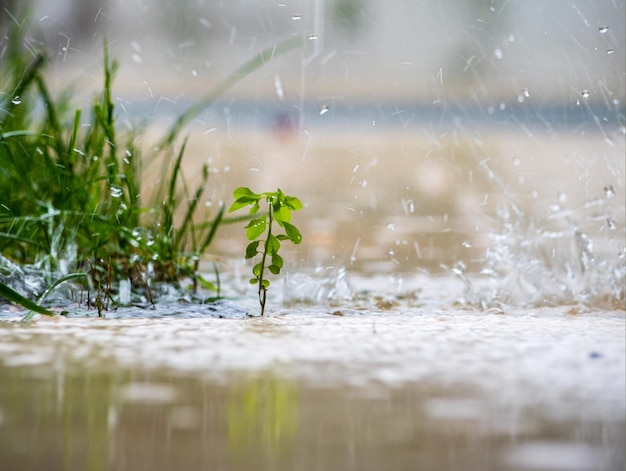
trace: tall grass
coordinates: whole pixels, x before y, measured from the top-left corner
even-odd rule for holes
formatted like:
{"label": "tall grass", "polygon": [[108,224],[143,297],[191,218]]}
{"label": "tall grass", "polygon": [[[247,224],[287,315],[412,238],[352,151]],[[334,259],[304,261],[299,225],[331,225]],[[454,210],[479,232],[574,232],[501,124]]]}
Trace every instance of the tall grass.
{"label": "tall grass", "polygon": [[[167,177],[162,179],[151,200],[145,202],[142,193],[142,150],[137,141],[139,130],[122,128],[116,121],[116,111],[111,92],[118,64],[110,60],[106,44],[104,48],[103,77],[104,87],[88,110],[72,109],[67,95],[54,99],[45,80],[46,57],[33,46],[33,41],[25,42],[20,28],[15,28],[8,34],[0,67],[0,258],[38,267],[48,278],[48,285],[72,272],[85,273],[87,277],[72,277],[74,282],[85,281],[82,287],[97,293],[92,299],[100,299],[102,292],[108,300],[121,280],[130,280],[133,291],[152,301],[152,288],[156,281],[195,289],[199,284],[219,290],[219,286],[204,279],[198,273],[199,260],[209,247],[224,219],[224,206],[200,204],[209,183],[209,170],[206,165],[202,168],[200,181],[194,189],[188,187],[181,170],[186,142],[176,151],[174,147],[185,124],[243,77],[263,65],[272,52],[283,53],[299,45],[300,41],[290,40],[271,50],[263,51],[225,79],[199,103],[182,114],[162,140],[159,149],[166,160]],[[0,272],[0,286],[5,286]]]}

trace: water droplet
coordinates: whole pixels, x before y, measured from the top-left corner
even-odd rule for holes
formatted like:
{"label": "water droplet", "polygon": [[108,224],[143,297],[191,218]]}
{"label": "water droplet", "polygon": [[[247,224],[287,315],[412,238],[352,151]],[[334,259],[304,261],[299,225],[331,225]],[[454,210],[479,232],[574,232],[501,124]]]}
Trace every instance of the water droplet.
{"label": "water droplet", "polygon": [[607,25],[601,25],[598,27],[598,31],[602,34],[607,33],[609,29],[609,26]]}
{"label": "water droplet", "polygon": [[117,186],[113,185],[112,185],[110,189],[111,195],[112,197],[117,198],[121,197],[123,194],[123,189]]}
{"label": "water droplet", "polygon": [[413,200],[409,200],[407,203],[407,208],[409,213],[414,213],[415,211],[415,203]]}
{"label": "water droplet", "polygon": [[521,160],[520,157],[516,156],[513,159],[513,165],[515,166],[519,166],[521,164]]}
{"label": "water droplet", "polygon": [[465,241],[462,243],[463,247],[468,248],[470,248],[474,245],[469,241]]}
{"label": "water droplet", "polygon": [[292,20],[294,21],[298,21],[302,19],[302,18],[301,14],[293,14],[291,17]]}
{"label": "water droplet", "polygon": [[501,60],[503,57],[503,53],[501,49],[498,48],[494,50],[494,55],[496,59]]}
{"label": "water droplet", "polygon": [[611,198],[616,194],[612,185],[606,185],[604,188],[604,192],[607,197],[607,198]]}
{"label": "water droplet", "polygon": [[395,230],[395,224],[391,223],[388,223],[386,227],[390,230],[393,231]]}
{"label": "water droplet", "polygon": [[512,34],[510,34],[507,39],[508,39],[508,41],[512,43],[513,42],[515,42],[515,36]]}
{"label": "water droplet", "polygon": [[14,105],[18,105],[21,104],[21,97],[16,95],[12,100],[12,102]]}
{"label": "water droplet", "polygon": [[530,97],[530,93],[528,89],[529,88],[525,88],[522,90],[522,94],[525,96],[523,97]]}
{"label": "water droplet", "polygon": [[563,192],[559,192],[557,195],[558,199],[558,201],[562,204],[566,203],[568,199],[568,198],[567,194]]}
{"label": "water droplet", "polygon": [[502,112],[503,111],[506,109],[506,103],[502,102],[499,104],[499,108]]}
{"label": "water droplet", "polygon": [[617,228],[617,224],[615,220],[613,218],[609,217],[608,219],[607,217],[607,223],[608,227],[610,230],[614,230]]}
{"label": "water droplet", "polygon": [[329,110],[329,106],[327,105],[322,105],[319,109],[319,114],[322,115],[326,114]]}
{"label": "water droplet", "polygon": [[613,49],[609,49],[606,51],[607,52],[605,53],[609,55],[614,53],[614,50]]}
{"label": "water droplet", "polygon": [[584,98],[588,98],[590,96],[590,92],[586,89],[581,92],[581,96]]}
{"label": "water droplet", "polygon": [[368,181],[366,180],[362,180],[360,183],[360,184],[362,188],[366,188],[368,185]]}
{"label": "water droplet", "polygon": [[314,40],[318,39],[318,36],[315,34],[310,34],[308,37],[309,40]]}

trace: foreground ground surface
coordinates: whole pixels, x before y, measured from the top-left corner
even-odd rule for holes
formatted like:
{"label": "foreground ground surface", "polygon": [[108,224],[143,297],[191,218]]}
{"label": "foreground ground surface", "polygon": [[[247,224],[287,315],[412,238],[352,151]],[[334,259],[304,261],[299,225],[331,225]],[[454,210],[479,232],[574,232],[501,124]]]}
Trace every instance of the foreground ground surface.
{"label": "foreground ground surface", "polygon": [[[27,325],[13,322],[8,314],[0,325],[0,455],[3,470],[72,469],[137,470],[180,469],[303,469],[416,469],[613,470],[625,467],[625,321],[623,311],[601,311],[569,306],[539,309],[474,311],[452,307],[418,306],[414,303],[375,296],[367,309],[357,302],[340,306],[275,308],[266,318],[247,318],[233,301],[219,307],[179,306],[164,307],[151,318],[133,318],[133,311],[120,311],[111,319],[81,318],[40,319]],[[218,318],[220,309],[231,318]]]}

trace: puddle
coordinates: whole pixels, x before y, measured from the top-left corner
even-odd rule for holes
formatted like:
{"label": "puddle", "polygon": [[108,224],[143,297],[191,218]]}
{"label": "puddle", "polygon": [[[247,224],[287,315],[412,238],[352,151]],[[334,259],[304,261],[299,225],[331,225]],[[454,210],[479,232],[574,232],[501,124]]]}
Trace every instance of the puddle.
{"label": "puddle", "polygon": [[[8,320],[0,324],[0,451],[4,470],[33,469],[318,469],[419,469],[610,470],[624,467],[626,355],[624,311],[574,309],[570,306],[488,311],[461,309],[437,302],[438,296],[460,285],[452,277],[419,304],[415,299],[372,294],[343,305],[278,307],[267,318],[246,317],[246,303],[239,304],[239,317],[206,315],[203,306],[183,306],[181,317],[139,318],[121,308],[112,318],[42,318],[27,325]],[[225,310],[236,311],[237,302],[230,301]]]}

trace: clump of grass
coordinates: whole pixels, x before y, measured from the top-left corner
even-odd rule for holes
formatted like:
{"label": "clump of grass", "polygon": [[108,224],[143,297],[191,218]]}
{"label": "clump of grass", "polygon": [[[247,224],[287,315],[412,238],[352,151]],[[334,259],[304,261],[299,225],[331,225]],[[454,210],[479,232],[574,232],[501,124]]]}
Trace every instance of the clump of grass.
{"label": "clump of grass", "polygon": [[[18,26],[4,36],[7,40],[0,58],[0,202],[0,252],[6,259],[40,268],[47,286],[56,286],[59,279],[83,283],[81,287],[96,293],[91,303],[100,311],[105,309],[118,282],[130,282],[133,292],[152,302],[154,284],[162,282],[179,287],[184,292],[190,287],[195,291],[199,285],[212,289],[219,297],[219,276],[216,270],[216,283],[211,283],[198,273],[199,261],[212,242],[219,226],[225,222],[223,205],[207,205],[215,208],[212,213],[201,203],[209,178],[209,168],[203,165],[199,184],[190,190],[181,170],[186,141],[175,152],[174,148],[185,125],[229,88],[273,57],[301,45],[301,38],[292,38],[255,56],[226,78],[203,99],[179,116],[157,148],[166,158],[166,174],[150,201],[145,201],[141,194],[142,150],[137,138],[140,130],[123,128],[118,123],[111,87],[119,64],[110,60],[106,43],[104,48],[103,89],[88,110],[72,109],[68,97],[53,98],[45,79],[46,55],[38,51],[34,40],[25,41],[22,27]],[[7,280],[0,277],[1,296],[30,308],[12,295]]]}

